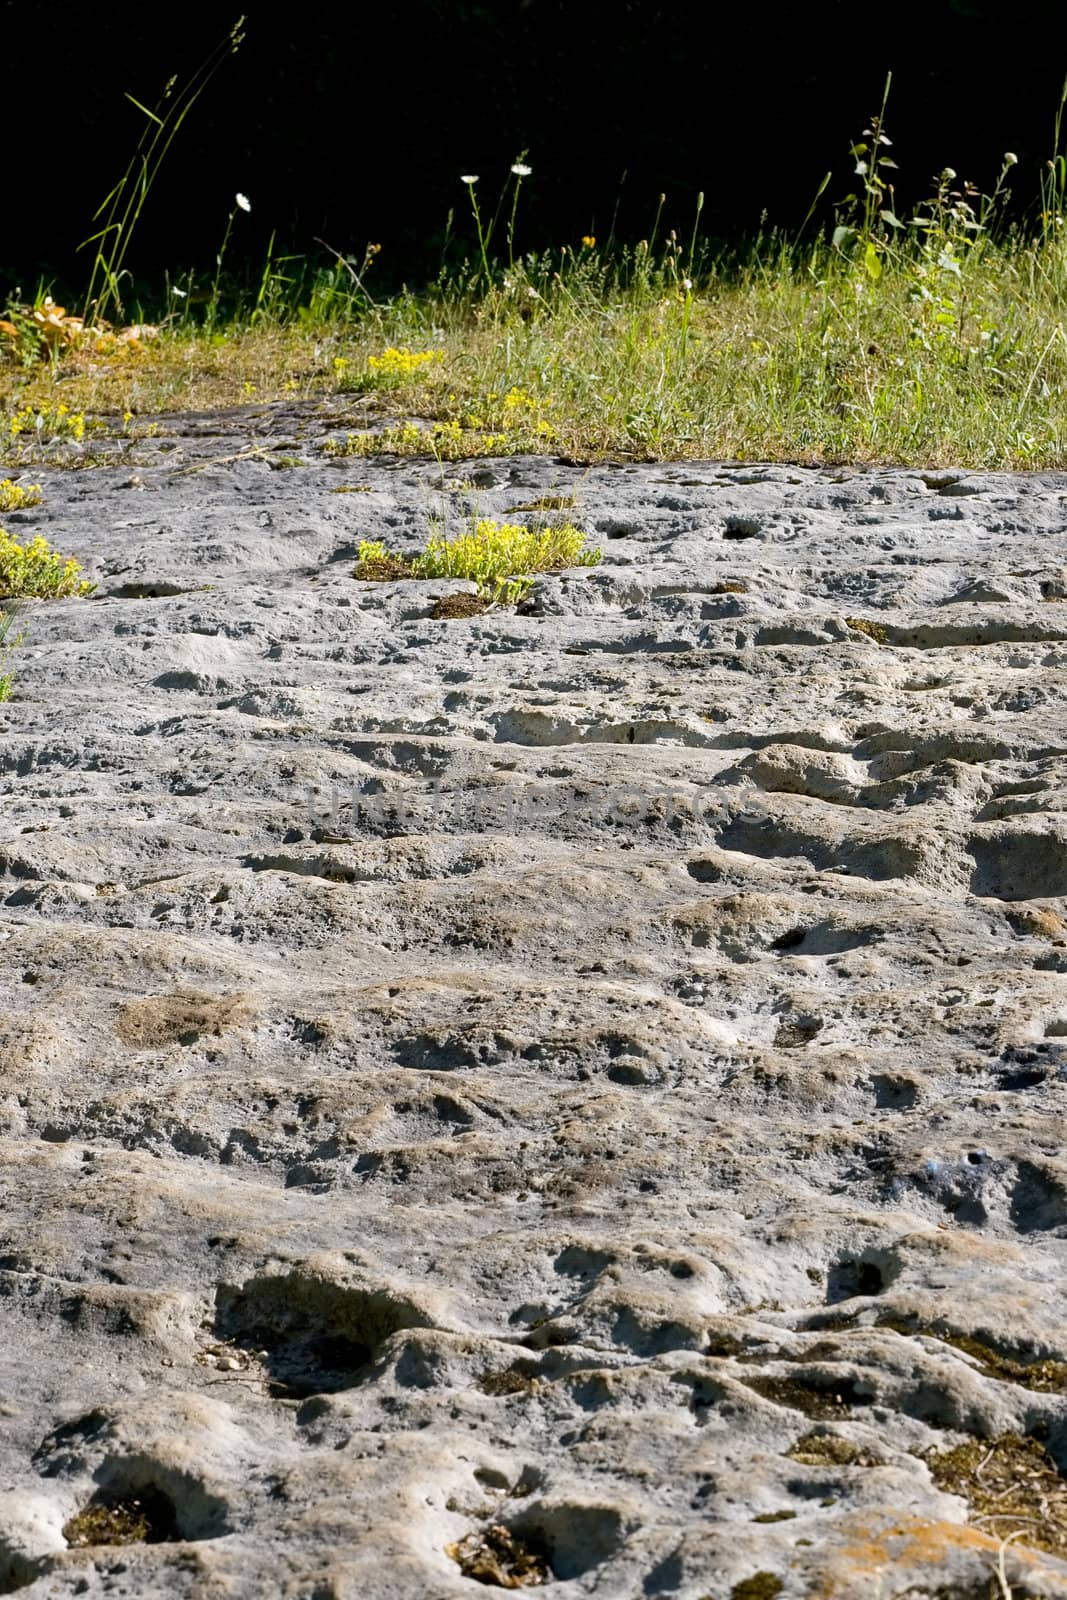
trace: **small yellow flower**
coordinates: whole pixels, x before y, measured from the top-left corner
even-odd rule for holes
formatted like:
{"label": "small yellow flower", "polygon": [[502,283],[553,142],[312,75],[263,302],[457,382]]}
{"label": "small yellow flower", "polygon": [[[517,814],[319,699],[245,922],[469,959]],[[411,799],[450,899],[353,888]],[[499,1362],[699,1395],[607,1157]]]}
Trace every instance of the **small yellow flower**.
{"label": "small yellow flower", "polygon": [[8,426],[12,439],[24,433],[35,432],[40,440],[48,439],[52,440],[65,438],[80,441],[84,436],[86,429],[86,420],[83,413],[71,413],[67,404],[61,403],[54,408],[43,408],[36,410],[28,406],[17,412],[9,420]]}
{"label": "small yellow flower", "polygon": [[444,350],[413,351],[408,347],[387,347],[380,355],[368,355],[367,360],[368,370],[381,380],[399,382],[418,379],[429,374],[427,369],[444,361]]}
{"label": "small yellow flower", "polygon": [[581,243],[585,248],[590,249],[594,248],[596,244],[596,238],[592,235],[584,235],[581,239]]}

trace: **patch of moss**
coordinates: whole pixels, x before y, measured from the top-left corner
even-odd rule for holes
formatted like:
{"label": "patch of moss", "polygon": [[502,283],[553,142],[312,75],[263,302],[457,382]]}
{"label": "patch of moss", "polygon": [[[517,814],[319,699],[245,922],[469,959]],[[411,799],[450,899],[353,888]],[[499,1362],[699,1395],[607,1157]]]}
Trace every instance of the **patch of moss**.
{"label": "patch of moss", "polygon": [[1005,1355],[975,1337],[956,1334],[941,1324],[927,1324],[890,1316],[880,1319],[878,1325],[903,1335],[929,1337],[960,1351],[978,1362],[983,1375],[1001,1381],[1012,1382],[1036,1392],[1051,1393],[1067,1393],[1067,1362],[1051,1359],[1026,1362]]}
{"label": "patch of moss", "polygon": [[772,1524],[794,1519],[798,1513],[791,1510],[781,1510],[759,1514],[750,1519],[757,1524]]}
{"label": "patch of moss", "polygon": [[777,1049],[793,1049],[802,1048],[818,1035],[823,1025],[822,1020],[814,1017],[797,1017],[783,1020],[778,1026],[773,1043]]}
{"label": "patch of moss", "polygon": [[67,1522],[62,1531],[69,1548],[169,1542],[176,1540],[178,1536],[173,1505],[169,1499],[157,1489],[149,1488],[137,1494],[121,1497],[98,1497]]}
{"label": "patch of moss", "polygon": [[715,595],[740,594],[745,594],[749,593],[747,584],[736,581],[723,581],[713,586],[710,592]]}
{"label": "patch of moss", "polygon": [[945,1453],[928,1452],[923,1457],[938,1487],[968,1500],[971,1511],[970,1522],[998,1540],[1014,1535],[1022,1544],[1041,1549],[1062,1558],[1067,1557],[1067,1486],[1047,1452],[1037,1440],[1011,1433],[994,1440],[971,1440]]}
{"label": "patch of moss", "polygon": [[721,1358],[738,1357],[742,1355],[745,1349],[743,1341],[730,1332],[711,1329],[708,1333],[704,1353],[709,1356]]}
{"label": "patch of moss", "polygon": [[485,1372],[478,1380],[478,1387],[484,1393],[493,1397],[531,1393],[537,1385],[536,1370],[525,1363],[519,1363],[512,1367],[500,1372]]}
{"label": "patch of moss", "polygon": [[463,1540],[446,1547],[446,1552],[459,1566],[464,1576],[484,1584],[510,1590],[545,1585],[553,1580],[553,1574],[544,1556],[521,1536],[501,1524],[492,1524],[483,1530],[469,1534]]}
{"label": "patch of moss", "polygon": [[484,613],[488,608],[490,603],[487,598],[480,595],[467,593],[459,593],[443,597],[436,601],[429,613],[430,618],[434,620],[450,620],[467,618]]}
{"label": "patch of moss", "polygon": [[363,581],[374,582],[387,582],[412,579],[415,575],[410,564],[402,558],[383,551],[381,554],[369,554],[362,557],[353,571],[353,576]]}
{"label": "patch of moss", "polygon": [[575,508],[578,502],[575,496],[560,494],[547,494],[534,499],[527,503],[510,507],[507,515],[524,512],[557,512]]}
{"label": "patch of moss", "polygon": [[847,626],[854,631],[863,634],[879,644],[884,644],[888,642],[888,633],[886,628],[881,624],[863,618],[851,617],[845,617],[845,621]]}
{"label": "patch of moss", "polygon": [[806,1465],[823,1466],[871,1465],[872,1461],[848,1440],[836,1434],[811,1431],[796,1441],[786,1453],[789,1458]]}
{"label": "patch of moss", "polygon": [[816,1419],[830,1419],[839,1418],[847,1414],[847,1406],[854,1402],[849,1379],[838,1381],[811,1376],[799,1377],[785,1377],[765,1375],[745,1379],[748,1386],[765,1398]]}
{"label": "patch of moss", "polygon": [[772,1600],[781,1593],[783,1587],[782,1580],[774,1574],[766,1571],[760,1571],[734,1585],[731,1590],[730,1600]]}

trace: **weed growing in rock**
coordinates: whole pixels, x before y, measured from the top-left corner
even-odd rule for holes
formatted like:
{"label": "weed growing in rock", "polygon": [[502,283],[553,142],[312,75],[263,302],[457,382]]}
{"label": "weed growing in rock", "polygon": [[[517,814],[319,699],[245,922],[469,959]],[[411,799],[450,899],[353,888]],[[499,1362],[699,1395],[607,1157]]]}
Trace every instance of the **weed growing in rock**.
{"label": "weed growing in rock", "polygon": [[38,535],[24,547],[0,528],[0,598],[32,598],[49,599],[89,595],[94,591],[95,585],[79,577],[82,569],[76,559],[63,557],[49,546],[43,536]]}
{"label": "weed growing in rock", "polygon": [[[9,605],[6,609],[0,612],[0,666],[6,663],[7,657],[19,640],[9,637],[16,617],[14,608]],[[13,686],[13,674],[0,671],[0,703],[10,699]]]}
{"label": "weed growing in rock", "polygon": [[578,566],[593,566],[601,560],[601,551],[584,549],[585,535],[571,524],[533,528],[520,524],[499,523],[493,519],[484,518],[476,521],[469,532],[450,540],[442,535],[431,537],[424,554],[416,560],[419,576],[468,578],[475,581],[480,591],[498,598],[509,586],[508,580],[526,577],[530,574]]}
{"label": "weed growing in rock", "polygon": [[[878,1325],[906,1336],[922,1335],[937,1339],[951,1347],[962,1351],[980,1364],[983,1373],[1000,1381],[1014,1383],[1037,1392],[1067,1394],[1067,1362],[1051,1358],[1023,1360],[1009,1355],[978,1338],[954,1332],[948,1325],[927,1324],[904,1317],[888,1315],[880,1318]],[[1052,937],[1062,936],[1063,927],[1058,916],[1047,922],[1039,907],[1011,920],[1022,933],[1046,933]]]}
{"label": "weed growing in rock", "polygon": [[350,433],[343,440],[327,439],[322,447],[325,454],[333,456],[432,455],[441,461],[466,459],[478,456],[508,454],[513,442],[504,434],[479,433],[463,428],[456,422],[436,422],[425,428],[412,421],[374,432]]}
{"label": "weed growing in rock", "polygon": [[42,504],[42,493],[39,485],[31,484],[23,485],[13,482],[9,477],[0,481],[0,511],[15,511]]}
{"label": "weed growing in rock", "polygon": [[834,1433],[818,1432],[814,1430],[800,1437],[786,1453],[789,1458],[812,1466],[872,1465],[873,1461],[847,1439]]}
{"label": "weed growing in rock", "polygon": [[601,551],[584,549],[585,535],[571,524],[530,528],[522,524],[500,523],[491,518],[475,519],[468,531],[450,540],[443,532],[431,536],[423,553],[409,561],[387,550],[381,542],[362,541],[355,576],[373,581],[387,581],[400,578],[460,578],[475,582],[484,601],[500,604],[515,604],[530,590],[532,574],[599,563]]}
{"label": "weed growing in rock", "polygon": [[328,438],[323,445],[324,453],[335,456],[363,456],[393,454],[403,456],[433,454],[438,460],[461,460],[479,456],[527,453],[543,448],[545,443],[557,437],[556,430],[543,414],[541,403],[524,390],[513,386],[504,396],[492,390],[471,409],[465,409],[454,392],[447,397],[446,408],[460,410],[461,414],[423,426],[411,420],[373,432],[350,433],[342,440]]}

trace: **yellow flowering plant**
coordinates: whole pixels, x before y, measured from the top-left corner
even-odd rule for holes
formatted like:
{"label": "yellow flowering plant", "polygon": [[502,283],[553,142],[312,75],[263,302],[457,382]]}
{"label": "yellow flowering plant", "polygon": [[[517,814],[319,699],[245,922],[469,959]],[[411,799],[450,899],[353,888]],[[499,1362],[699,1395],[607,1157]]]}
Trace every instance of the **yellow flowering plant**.
{"label": "yellow flowering plant", "polygon": [[19,598],[63,598],[71,596],[86,596],[94,591],[95,585],[80,578],[81,566],[74,558],[64,558],[49,546],[43,536],[37,535],[24,547],[0,528],[0,599]]}
{"label": "yellow flowering plant", "polygon": [[0,480],[0,511],[15,511],[41,504],[42,494],[40,486],[35,484],[22,485],[8,478]]}
{"label": "yellow flowering plant", "polygon": [[379,354],[369,354],[363,371],[350,374],[348,370],[349,363],[345,357],[334,357],[333,364],[339,386],[343,391],[402,388],[424,382],[444,363],[445,353],[442,349],[414,350],[405,345],[388,347]]}
{"label": "yellow flowering plant", "polygon": [[382,542],[362,542],[356,575],[373,581],[394,580],[405,577],[426,578],[451,577],[474,581],[482,597],[499,604],[512,604],[521,599],[531,586],[531,574],[577,566],[595,566],[601,559],[600,549],[585,549],[585,534],[570,523],[536,526],[502,523],[490,518],[475,519],[467,531],[450,540],[442,533],[431,536],[423,553],[409,561],[387,550]]}
{"label": "yellow flowering plant", "polygon": [[13,440],[24,434],[35,433],[39,439],[68,439],[78,443],[83,439],[86,431],[86,418],[83,412],[72,412],[66,404],[61,403],[56,406],[35,409],[31,406],[25,407],[13,414],[8,423],[8,431]]}

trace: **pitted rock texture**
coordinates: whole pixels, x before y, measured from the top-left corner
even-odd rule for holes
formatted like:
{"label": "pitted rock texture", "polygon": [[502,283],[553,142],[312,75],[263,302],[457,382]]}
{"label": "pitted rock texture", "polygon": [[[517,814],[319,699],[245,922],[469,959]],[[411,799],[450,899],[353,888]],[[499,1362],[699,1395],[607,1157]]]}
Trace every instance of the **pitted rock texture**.
{"label": "pitted rock texture", "polygon": [[[532,458],[457,464],[321,459],[311,412],[172,421],[136,462],[40,473],[46,504],[4,520],[84,559],[98,597],[26,608],[15,698],[0,709],[3,827],[0,890],[0,1372],[0,1592],[39,1597],[462,1597],[522,1582],[556,1596],[799,1597],[1067,1596],[1067,1559],[1051,1490],[999,1520],[930,1464],[958,1446],[1016,1438],[1052,1473],[1067,1464],[1067,1173],[1061,1119],[1067,1100],[1067,478],[721,465],[583,467]],[[442,621],[429,612],[464,582],[361,583],[352,574],[361,537],[415,553],[433,516],[512,515],[544,496],[570,496],[603,565],[540,579],[525,607]],[[150,1528],[136,1543],[94,1546],[74,1535],[112,1520]],[[295,432],[305,465],[270,470],[282,429]]]}

